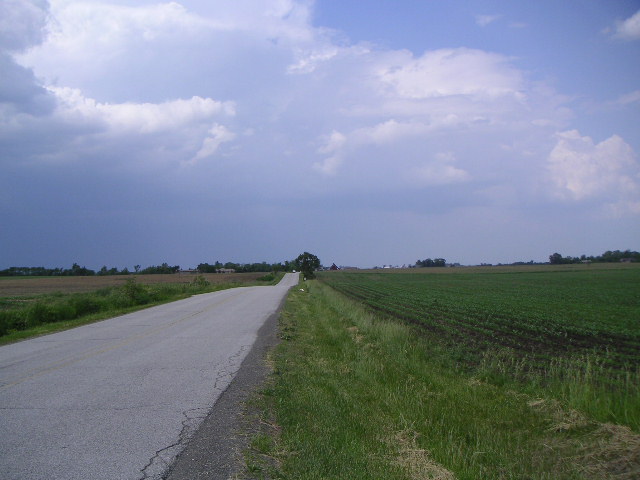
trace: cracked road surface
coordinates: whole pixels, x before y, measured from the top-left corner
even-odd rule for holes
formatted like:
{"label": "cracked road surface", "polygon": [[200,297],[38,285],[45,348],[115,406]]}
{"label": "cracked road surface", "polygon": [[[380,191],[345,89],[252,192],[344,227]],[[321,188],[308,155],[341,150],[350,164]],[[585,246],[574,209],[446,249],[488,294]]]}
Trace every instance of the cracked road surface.
{"label": "cracked road surface", "polygon": [[59,333],[5,346],[0,348],[0,476],[4,479],[90,479],[160,479],[231,381],[254,342],[259,329],[266,319],[276,311],[289,288],[297,284],[298,274],[287,274],[277,286],[245,287],[201,295]]}

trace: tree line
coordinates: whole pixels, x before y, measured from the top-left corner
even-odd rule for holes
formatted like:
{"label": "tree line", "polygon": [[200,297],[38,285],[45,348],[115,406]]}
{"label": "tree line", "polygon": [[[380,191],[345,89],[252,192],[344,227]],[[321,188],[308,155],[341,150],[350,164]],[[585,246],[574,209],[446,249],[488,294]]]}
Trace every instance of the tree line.
{"label": "tree line", "polygon": [[446,265],[446,260],[442,258],[430,259],[432,258],[428,258],[424,260],[417,260],[415,264],[416,267],[445,267]]}
{"label": "tree line", "polygon": [[269,272],[290,271],[294,269],[290,261],[274,263],[270,264],[266,262],[256,263],[250,263],[246,264],[230,262],[222,263],[217,260],[214,264],[202,263],[198,265],[197,270],[201,273],[216,273],[222,269],[233,270],[240,273],[257,272]]}
{"label": "tree line", "polygon": [[[74,262],[71,268],[19,267],[11,267],[0,271],[0,276],[97,276],[143,274],[175,274],[181,270],[179,265],[172,266],[167,263],[147,267],[142,269],[140,265],[135,265],[133,273],[126,267],[121,270],[104,266],[97,271],[89,269]],[[238,263],[230,262],[222,263],[218,261],[212,264],[206,263],[200,263],[197,268],[198,273],[217,273],[223,269],[232,270],[238,273],[261,272],[267,273],[272,272],[290,272],[294,270],[308,269],[309,255],[312,259],[313,268],[320,268],[320,263],[316,256],[306,252],[293,260],[275,263],[262,262],[258,263]]]}
{"label": "tree line", "polygon": [[583,254],[579,257],[574,257],[568,256],[564,257],[558,253],[554,253],[549,256],[549,264],[570,264],[591,262],[598,263],[618,263],[624,260],[627,260],[633,262],[640,262],[640,253],[636,251],[625,250],[625,251],[616,250],[614,251],[607,251],[598,256],[587,256]]}
{"label": "tree line", "polygon": [[180,270],[180,266],[170,266],[166,263],[141,269],[141,265],[136,265],[133,273],[126,267],[121,270],[117,268],[108,268],[104,266],[97,271],[87,268],[76,263],[70,268],[21,267],[11,267],[4,270],[0,270],[0,276],[95,276],[127,275],[134,274],[165,274],[176,273]]}

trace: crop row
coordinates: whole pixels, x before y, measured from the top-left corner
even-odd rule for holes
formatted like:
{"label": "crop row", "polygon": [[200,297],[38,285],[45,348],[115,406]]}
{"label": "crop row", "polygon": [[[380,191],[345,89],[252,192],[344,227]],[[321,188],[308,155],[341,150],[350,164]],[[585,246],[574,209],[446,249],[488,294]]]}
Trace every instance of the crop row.
{"label": "crop row", "polygon": [[505,346],[534,355],[563,354],[597,350],[606,353],[616,363],[640,365],[640,299],[636,289],[639,274],[635,274],[612,285],[610,275],[603,275],[601,279],[590,275],[558,278],[546,275],[499,275],[495,274],[469,275],[334,273],[321,275],[320,279],[342,293],[359,301],[377,311],[415,323],[449,337],[487,345]]}

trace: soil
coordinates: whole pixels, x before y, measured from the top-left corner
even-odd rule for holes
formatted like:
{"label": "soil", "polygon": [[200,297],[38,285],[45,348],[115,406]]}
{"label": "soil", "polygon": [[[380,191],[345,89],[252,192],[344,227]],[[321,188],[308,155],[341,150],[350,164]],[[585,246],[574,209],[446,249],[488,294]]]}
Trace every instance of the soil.
{"label": "soil", "polygon": [[[95,291],[103,288],[122,285],[129,279],[134,278],[138,282],[144,284],[173,283],[190,283],[196,278],[196,274],[168,274],[138,275],[130,275],[98,276],[90,276],[80,277],[76,276],[62,277],[0,277],[0,297],[25,296],[52,293],[73,293]],[[212,273],[203,275],[210,283],[251,283],[266,273],[253,272],[251,273],[241,273],[219,274]]]}

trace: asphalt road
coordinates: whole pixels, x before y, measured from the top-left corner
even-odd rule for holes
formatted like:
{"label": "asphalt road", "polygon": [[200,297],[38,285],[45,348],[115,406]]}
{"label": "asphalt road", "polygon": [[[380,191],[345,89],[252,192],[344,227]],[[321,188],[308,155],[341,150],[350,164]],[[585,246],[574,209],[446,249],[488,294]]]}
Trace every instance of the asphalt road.
{"label": "asphalt road", "polygon": [[6,346],[0,348],[0,478],[5,479],[160,479],[196,431],[233,378],[255,341],[260,327],[277,309],[289,288],[298,282],[298,274],[287,274],[279,285],[270,287],[245,287],[201,295],[67,331]]}

